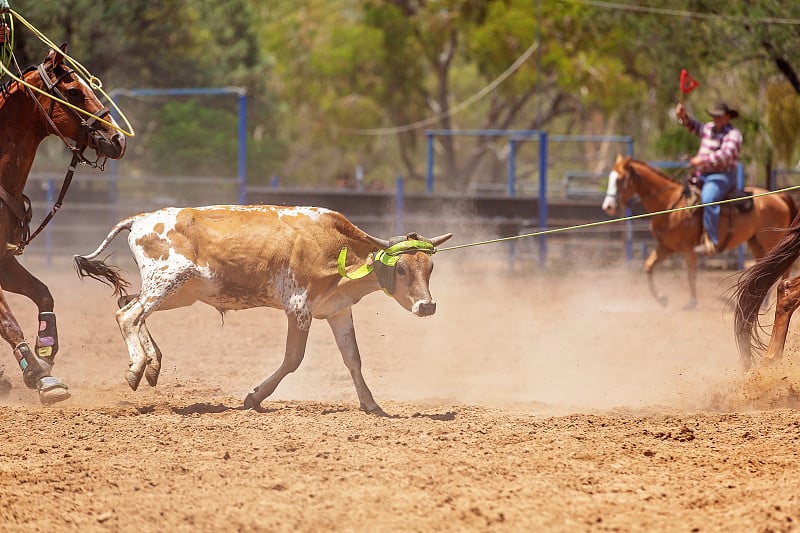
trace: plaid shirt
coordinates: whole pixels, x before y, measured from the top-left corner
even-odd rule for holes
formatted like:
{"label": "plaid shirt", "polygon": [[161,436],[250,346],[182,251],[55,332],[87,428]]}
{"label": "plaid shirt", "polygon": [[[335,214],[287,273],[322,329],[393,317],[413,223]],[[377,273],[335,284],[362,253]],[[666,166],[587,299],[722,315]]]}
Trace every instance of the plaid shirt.
{"label": "plaid shirt", "polygon": [[739,160],[743,138],[741,131],[729,123],[719,132],[714,132],[714,122],[703,124],[694,119],[690,118],[685,125],[689,131],[700,137],[701,141],[697,156],[701,158],[702,162],[698,170],[702,173],[727,172],[732,171]]}

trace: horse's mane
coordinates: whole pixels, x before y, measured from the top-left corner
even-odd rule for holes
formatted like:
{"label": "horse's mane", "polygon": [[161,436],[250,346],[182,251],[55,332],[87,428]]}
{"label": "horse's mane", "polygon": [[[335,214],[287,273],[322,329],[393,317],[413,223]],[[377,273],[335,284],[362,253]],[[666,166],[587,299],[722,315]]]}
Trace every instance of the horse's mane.
{"label": "horse's mane", "polygon": [[[10,78],[10,79],[1,84],[0,85],[0,95],[5,96],[9,93],[12,83],[18,83],[16,79]],[[24,75],[32,71],[37,69],[38,67],[37,65],[33,65],[28,67],[21,73],[20,77],[24,79]]]}
{"label": "horse's mane", "polygon": [[667,181],[678,184],[675,179],[664,172],[658,168],[652,166],[645,162],[641,160],[630,158],[629,165],[634,163],[647,169],[651,171]]}

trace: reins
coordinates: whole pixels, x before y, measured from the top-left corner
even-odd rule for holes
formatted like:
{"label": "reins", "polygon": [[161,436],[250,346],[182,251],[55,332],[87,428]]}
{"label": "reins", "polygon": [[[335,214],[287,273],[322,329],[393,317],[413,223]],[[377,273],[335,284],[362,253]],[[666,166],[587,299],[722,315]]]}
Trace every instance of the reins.
{"label": "reins", "polygon": [[[35,237],[39,235],[61,208],[77,167],[79,163],[103,170],[105,159],[99,164],[100,158],[94,162],[88,160],[83,154],[88,144],[89,136],[94,129],[95,120],[110,113],[107,107],[101,108],[88,122],[70,108],[67,108],[74,118],[82,123],[74,145],[70,143],[53,121],[51,115],[54,105],[52,98],[50,109],[46,110],[29,86],[25,83],[26,94],[31,97],[49,125],[50,129],[60,137],[62,141],[72,154],[72,159],[67,170],[56,201],[34,232],[30,232],[29,224],[31,219],[30,202],[26,196],[22,195],[22,209],[14,199],[0,186],[0,199],[7,204],[17,218],[22,229],[22,235],[20,240],[17,244],[7,243],[6,248],[14,251],[14,255],[21,255],[26,247]],[[73,69],[66,69],[54,82],[50,77],[43,64],[39,64],[36,70],[48,92],[61,99],[65,98],[57,86],[63,78],[74,73]],[[19,72],[19,67],[16,63],[16,58],[11,56]],[[20,70],[20,76],[24,75]]]}
{"label": "reins", "polygon": [[[23,232],[23,237],[19,243],[14,248],[14,255],[21,255],[25,247],[45,228],[62,206],[62,204],[73,178],[76,167],[80,160],[79,154],[74,153],[65,176],[57,199],[46,216],[42,220],[36,230],[31,234],[28,226],[30,219],[29,217],[27,222],[23,222],[24,231]],[[28,233],[27,237],[24,233]]]}

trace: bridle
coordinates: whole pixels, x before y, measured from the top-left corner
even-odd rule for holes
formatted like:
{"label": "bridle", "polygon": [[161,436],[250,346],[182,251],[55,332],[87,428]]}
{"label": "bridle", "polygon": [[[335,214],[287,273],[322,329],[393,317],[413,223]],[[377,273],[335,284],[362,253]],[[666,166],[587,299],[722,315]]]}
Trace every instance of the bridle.
{"label": "bridle", "polygon": [[[93,162],[87,159],[83,154],[89,143],[89,138],[92,133],[98,130],[97,124],[98,120],[110,115],[110,109],[104,106],[87,119],[70,107],[64,106],[66,110],[75,120],[80,122],[80,126],[75,144],[71,144],[58,128],[52,119],[52,115],[56,100],[50,98],[50,105],[47,111],[29,87],[25,87],[28,93],[42,112],[53,132],[60,137],[62,141],[73,154],[73,159],[78,158],[75,162],[103,170],[106,158],[99,157]],[[74,74],[74,69],[66,68],[53,82],[43,63],[35,67],[46,91],[57,99],[68,101],[67,97],[62,93],[58,86],[65,78]]]}
{"label": "bridle", "polygon": [[81,123],[74,144],[63,134],[53,120],[52,115],[57,98],[64,101],[69,101],[58,87],[63,80],[74,73],[73,69],[67,68],[53,81],[43,62],[36,67],[32,67],[20,73],[22,78],[26,72],[36,70],[47,93],[53,96],[50,100],[49,109],[46,109],[30,87],[25,86],[26,92],[33,100],[47,122],[50,129],[59,137],[73,155],[64,178],[57,200],[35,231],[31,233],[29,224],[32,218],[31,202],[23,193],[21,202],[13,198],[5,189],[0,186],[0,200],[7,205],[17,219],[21,230],[20,241],[15,244],[6,242],[6,248],[13,251],[15,255],[21,255],[26,247],[46,226],[61,207],[74,175],[77,165],[81,164],[103,170],[107,158],[99,156],[95,161],[91,161],[82,154],[88,146],[91,133],[98,130],[97,121],[110,114],[110,109],[104,106],[87,119],[68,106],[63,106],[72,117]]}
{"label": "bridle", "polygon": [[[617,184],[615,195],[608,195],[616,200],[620,190],[619,184],[621,180],[631,180],[635,187],[637,178],[641,177],[629,163],[624,166],[624,174],[618,173]],[[636,190],[634,194],[632,194],[628,201],[629,203],[637,194],[642,201],[647,198],[658,197],[660,193],[672,187],[668,184],[654,191],[648,191],[644,195],[640,190]],[[667,209],[674,209],[680,201],[683,195],[679,194],[675,201]]]}

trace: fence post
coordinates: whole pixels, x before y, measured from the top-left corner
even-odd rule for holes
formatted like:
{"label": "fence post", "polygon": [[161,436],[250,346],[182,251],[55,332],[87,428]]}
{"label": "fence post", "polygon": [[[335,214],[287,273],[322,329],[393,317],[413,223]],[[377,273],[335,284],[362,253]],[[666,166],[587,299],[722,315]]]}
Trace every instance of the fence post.
{"label": "fence post", "polygon": [[[742,163],[738,161],[736,168],[736,178],[737,188],[741,191],[744,187],[744,172]],[[744,253],[745,245],[741,244],[738,248],[737,253],[737,264],[738,270],[742,270],[744,267]],[[732,209],[736,209],[736,206],[731,206]]]}
{"label": "fence post", "polygon": [[246,92],[242,89],[238,96],[239,110],[239,123],[238,134],[239,138],[238,161],[238,199],[240,205],[244,205],[247,201],[246,194],[247,185],[246,170],[246,147],[247,137],[246,114]]}
{"label": "fence post", "polygon": [[396,180],[395,201],[395,210],[396,214],[395,219],[395,235],[400,235],[404,234],[404,181],[403,176],[397,176]]}
{"label": "fence post", "polygon": [[[51,228],[53,227],[48,225],[45,229],[45,239],[46,261],[46,266],[49,268],[52,264],[52,235]],[[54,206],[55,190],[54,180],[52,177],[47,179],[46,198],[47,208],[48,212]]]}
{"label": "fence post", "polygon": [[426,132],[427,146],[427,159],[426,182],[426,190],[429,194],[433,192],[433,183],[434,161],[434,149],[433,144],[434,140],[434,136],[432,132]]}
{"label": "fence post", "polygon": [[516,164],[516,151],[517,143],[513,138],[509,140],[508,170],[508,196],[512,197],[515,196],[516,186],[515,187]]}
{"label": "fence post", "polygon": [[[539,226],[540,230],[545,230],[548,224],[547,201],[547,153],[548,149],[547,138],[547,133],[541,130],[539,133]],[[547,239],[546,235],[542,235],[538,237],[539,239],[539,260],[540,266],[544,266],[546,262],[547,250]]]}

